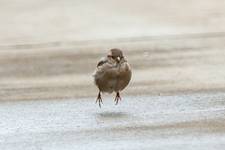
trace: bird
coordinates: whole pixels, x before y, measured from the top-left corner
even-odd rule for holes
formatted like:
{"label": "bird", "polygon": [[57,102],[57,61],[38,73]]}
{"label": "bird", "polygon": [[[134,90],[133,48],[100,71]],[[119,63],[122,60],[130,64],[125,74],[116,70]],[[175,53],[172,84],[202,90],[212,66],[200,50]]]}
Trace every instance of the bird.
{"label": "bird", "polygon": [[115,92],[116,94],[114,101],[117,106],[118,103],[120,99],[121,102],[121,99],[120,92],[126,88],[130,81],[132,76],[132,71],[130,66],[128,62],[123,54],[122,50],[117,48],[114,48],[109,50],[108,54],[104,57],[100,59],[100,60],[97,64],[97,66],[93,74],[95,84],[99,90],[96,101],[96,103],[98,103],[100,108],[101,108],[101,104],[103,104],[101,93],[111,93]]}

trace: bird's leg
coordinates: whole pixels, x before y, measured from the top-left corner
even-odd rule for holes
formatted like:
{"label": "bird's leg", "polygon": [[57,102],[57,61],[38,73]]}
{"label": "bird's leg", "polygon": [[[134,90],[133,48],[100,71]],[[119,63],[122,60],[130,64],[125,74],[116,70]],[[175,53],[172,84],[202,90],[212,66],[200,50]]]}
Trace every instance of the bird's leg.
{"label": "bird's leg", "polygon": [[101,107],[101,102],[103,105],[103,102],[101,96],[101,92],[99,91],[96,101],[97,104],[98,102],[100,109]]}
{"label": "bird's leg", "polygon": [[118,91],[116,94],[115,101],[114,99],[116,106],[118,104],[119,100],[121,101],[120,93]]}

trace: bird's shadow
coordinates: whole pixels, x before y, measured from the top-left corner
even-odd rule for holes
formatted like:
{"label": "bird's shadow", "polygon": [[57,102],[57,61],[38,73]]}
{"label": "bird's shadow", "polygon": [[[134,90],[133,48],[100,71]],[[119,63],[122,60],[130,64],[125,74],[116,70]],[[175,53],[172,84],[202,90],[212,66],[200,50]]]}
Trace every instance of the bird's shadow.
{"label": "bird's shadow", "polygon": [[129,116],[127,113],[123,112],[100,112],[102,113],[98,113],[96,114],[99,119],[117,119],[124,118],[128,118]]}

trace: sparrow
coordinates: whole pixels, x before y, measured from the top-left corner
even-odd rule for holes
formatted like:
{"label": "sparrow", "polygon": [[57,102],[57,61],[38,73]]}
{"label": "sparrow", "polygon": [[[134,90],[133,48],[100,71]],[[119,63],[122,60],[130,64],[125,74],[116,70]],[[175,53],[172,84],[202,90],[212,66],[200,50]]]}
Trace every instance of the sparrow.
{"label": "sparrow", "polygon": [[108,56],[104,57],[98,62],[97,67],[94,73],[93,74],[95,85],[98,87],[99,91],[96,101],[97,104],[98,102],[100,109],[101,107],[101,103],[103,104],[102,98],[101,97],[101,93],[111,93],[115,92],[116,94],[115,99],[114,99],[116,106],[118,103],[120,99],[121,101],[120,93],[129,83],[131,79],[132,73],[131,68],[129,64],[123,54],[122,50],[115,48],[110,50],[109,49]]}

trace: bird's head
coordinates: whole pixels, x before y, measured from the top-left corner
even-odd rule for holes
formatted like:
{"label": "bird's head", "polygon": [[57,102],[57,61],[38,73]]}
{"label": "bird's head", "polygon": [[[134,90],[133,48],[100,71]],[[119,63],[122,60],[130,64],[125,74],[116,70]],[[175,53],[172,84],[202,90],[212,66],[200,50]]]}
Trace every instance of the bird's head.
{"label": "bird's head", "polygon": [[114,60],[118,63],[123,59],[124,59],[123,53],[120,49],[114,48],[115,49],[111,49],[108,54],[108,57],[112,58]]}

